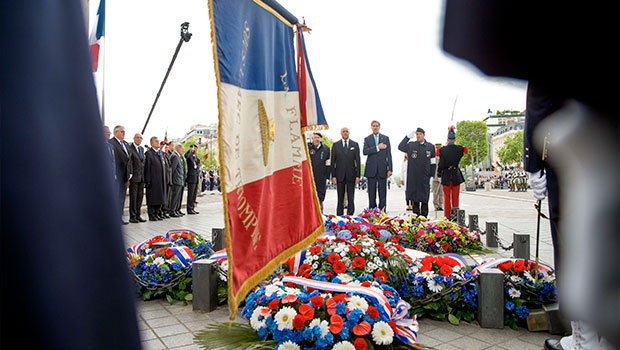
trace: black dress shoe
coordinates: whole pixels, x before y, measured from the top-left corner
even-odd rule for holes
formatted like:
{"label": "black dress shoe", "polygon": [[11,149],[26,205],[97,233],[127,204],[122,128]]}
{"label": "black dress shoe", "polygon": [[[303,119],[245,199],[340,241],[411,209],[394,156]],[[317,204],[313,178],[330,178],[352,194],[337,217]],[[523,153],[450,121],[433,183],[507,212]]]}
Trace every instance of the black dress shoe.
{"label": "black dress shoe", "polygon": [[162,220],[160,219],[156,216],[149,216],[149,221],[157,221]]}
{"label": "black dress shoe", "polygon": [[140,222],[145,222],[148,221],[144,219],[140,217],[139,217],[136,219]]}
{"label": "black dress shoe", "polygon": [[545,340],[544,349],[547,350],[563,350],[563,348],[559,340],[553,339],[547,339]]}
{"label": "black dress shoe", "polygon": [[180,211],[177,211],[177,215],[182,216],[183,216],[185,215],[186,214]]}
{"label": "black dress shoe", "polygon": [[179,217],[181,216],[175,213],[173,213],[169,215],[171,216],[169,217],[176,217],[174,218]]}
{"label": "black dress shoe", "polygon": [[138,223],[141,221],[136,220],[138,219],[133,218],[128,221],[131,223]]}
{"label": "black dress shoe", "polygon": [[192,215],[197,214],[195,211],[187,211],[188,214]]}

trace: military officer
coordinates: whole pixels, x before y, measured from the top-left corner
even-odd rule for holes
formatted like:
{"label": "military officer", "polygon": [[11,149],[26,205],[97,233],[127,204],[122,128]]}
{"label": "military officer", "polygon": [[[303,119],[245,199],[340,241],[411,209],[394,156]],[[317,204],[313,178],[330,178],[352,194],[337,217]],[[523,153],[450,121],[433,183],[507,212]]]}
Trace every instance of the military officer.
{"label": "military officer", "polygon": [[[418,215],[424,216],[428,216],[428,204],[430,192],[430,179],[433,174],[436,153],[434,145],[425,140],[425,131],[421,128],[417,128],[417,130],[411,133],[402,140],[398,147],[398,149],[407,154],[408,158],[406,189],[408,198],[413,201],[413,212]],[[415,137],[415,141],[411,140]]]}
{"label": "military officer", "polygon": [[329,177],[329,171],[330,149],[321,143],[322,135],[316,131],[312,136],[312,141],[308,145],[315,185],[320,205],[321,211],[323,211],[323,203],[326,191],[326,182]]}

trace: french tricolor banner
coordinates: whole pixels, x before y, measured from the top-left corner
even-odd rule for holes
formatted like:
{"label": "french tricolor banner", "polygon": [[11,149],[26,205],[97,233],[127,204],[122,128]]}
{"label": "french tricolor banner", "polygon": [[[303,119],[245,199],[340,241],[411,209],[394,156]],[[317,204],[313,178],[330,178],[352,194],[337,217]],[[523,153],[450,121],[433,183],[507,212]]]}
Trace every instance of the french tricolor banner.
{"label": "french tricolor banner", "polygon": [[89,41],[92,61],[93,71],[97,73],[99,62],[99,55],[104,34],[105,30],[105,0],[100,0],[96,19],[94,22],[93,27],[91,31]]}
{"label": "french tricolor banner", "polygon": [[326,129],[328,126],[323,111],[321,103],[314,79],[309,64],[307,52],[303,35],[303,26],[297,23],[297,47],[299,92],[301,121],[302,127],[308,129]]}
{"label": "french tricolor banner", "polygon": [[313,242],[324,230],[308,159],[305,139],[302,130],[294,41],[296,18],[273,0],[209,0],[216,78],[218,86],[219,128],[219,159],[222,172],[222,186],[226,231],[226,243],[229,267],[228,298],[232,318],[236,313],[237,307],[251,289],[270,274],[279,265]]}

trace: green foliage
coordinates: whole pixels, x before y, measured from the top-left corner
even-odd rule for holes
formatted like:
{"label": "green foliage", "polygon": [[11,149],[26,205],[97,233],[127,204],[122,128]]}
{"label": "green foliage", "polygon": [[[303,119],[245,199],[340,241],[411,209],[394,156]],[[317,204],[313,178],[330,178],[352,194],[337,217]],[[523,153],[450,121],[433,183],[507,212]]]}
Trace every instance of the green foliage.
{"label": "green foliage", "polygon": [[334,142],[333,140],[324,134],[323,135],[321,141],[324,145],[331,149],[332,146]]}
{"label": "green foliage", "polygon": [[197,333],[194,340],[202,349],[217,349],[222,350],[245,349],[274,349],[278,342],[274,340],[261,340],[256,331],[246,324],[232,323],[222,323],[218,322],[216,323],[207,325],[206,329]]}
{"label": "green foliage", "polygon": [[488,154],[488,149],[487,134],[488,128],[485,122],[481,121],[468,121],[466,120],[457,122],[456,141],[457,144],[467,147],[469,151],[468,156],[464,156],[460,162],[460,166],[463,167],[470,165],[476,165],[476,147],[478,154],[478,162],[482,161]]}
{"label": "green foliage", "polygon": [[519,132],[507,137],[502,148],[498,152],[499,159],[502,165],[511,165],[519,162],[523,153],[523,131],[519,131]]}
{"label": "green foliage", "polygon": [[[200,145],[198,143],[198,137],[194,136],[182,143],[184,147],[186,153],[190,145],[194,144],[198,146],[197,156],[200,160],[202,165],[204,165],[208,169],[212,164],[217,170],[218,166],[217,158],[212,153],[218,152],[214,149],[212,150],[208,149],[208,144],[204,144]],[[207,160],[204,159],[204,157],[207,152],[210,154]],[[212,148],[216,148],[217,145],[214,143]]]}

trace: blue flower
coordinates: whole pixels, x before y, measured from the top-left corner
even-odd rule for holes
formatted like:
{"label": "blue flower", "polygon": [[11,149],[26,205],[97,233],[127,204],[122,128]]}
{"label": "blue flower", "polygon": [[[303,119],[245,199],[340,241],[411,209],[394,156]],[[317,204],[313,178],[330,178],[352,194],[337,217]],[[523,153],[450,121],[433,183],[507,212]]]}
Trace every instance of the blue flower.
{"label": "blue flower", "polygon": [[336,305],[336,313],[340,315],[345,315],[346,313],[346,309],[347,307],[345,303],[343,302],[338,302]]}
{"label": "blue flower", "polygon": [[517,316],[521,319],[525,319],[529,314],[529,309],[524,305],[517,307],[516,312]]}
{"label": "blue flower", "polygon": [[349,240],[352,237],[351,232],[350,230],[342,230],[338,233],[337,237],[340,238]]}
{"label": "blue flower", "polygon": [[379,230],[379,235],[380,233],[379,239],[382,240],[387,240],[391,238],[392,236],[390,232],[386,230]]}
{"label": "blue flower", "polygon": [[268,336],[269,332],[268,332],[267,328],[263,327],[261,327],[258,332],[258,336],[262,339],[264,339]]}
{"label": "blue flower", "polygon": [[414,286],[412,292],[414,296],[419,297],[423,294],[424,290],[424,287],[420,284]]}
{"label": "blue flower", "polygon": [[506,311],[507,310],[511,311],[514,310],[515,306],[516,305],[512,302],[510,301],[505,304]]}

